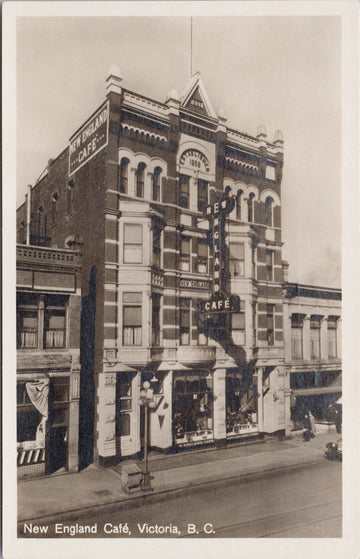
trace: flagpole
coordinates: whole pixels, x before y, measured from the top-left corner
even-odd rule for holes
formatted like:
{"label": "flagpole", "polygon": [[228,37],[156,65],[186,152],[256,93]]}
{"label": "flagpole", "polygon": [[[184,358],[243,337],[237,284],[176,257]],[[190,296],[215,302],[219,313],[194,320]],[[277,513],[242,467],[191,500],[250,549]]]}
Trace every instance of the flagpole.
{"label": "flagpole", "polygon": [[190,52],[189,69],[189,79],[191,79],[192,75],[192,37],[193,19],[191,15],[190,35]]}

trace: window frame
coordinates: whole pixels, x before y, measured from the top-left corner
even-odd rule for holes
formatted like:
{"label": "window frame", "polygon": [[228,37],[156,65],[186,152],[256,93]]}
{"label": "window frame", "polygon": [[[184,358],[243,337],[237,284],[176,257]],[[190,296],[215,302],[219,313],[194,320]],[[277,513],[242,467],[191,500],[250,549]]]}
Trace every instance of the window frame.
{"label": "window frame", "polygon": [[[131,265],[139,265],[143,264],[144,260],[144,232],[143,223],[125,222],[123,224],[123,263]],[[131,226],[133,228],[138,227],[141,232],[141,242],[126,242],[127,238],[126,229],[130,230]],[[140,246],[141,248],[141,258],[135,260],[127,259],[127,255],[128,253],[132,254],[133,250],[137,248],[140,252]],[[132,237],[130,234],[130,239]]]}
{"label": "window frame", "polygon": [[189,209],[190,205],[190,176],[185,174],[180,174],[178,183],[179,185],[178,202],[179,206],[185,209]]}
{"label": "window frame", "polygon": [[[122,345],[125,347],[141,347],[143,344],[143,318],[142,314],[143,308],[142,293],[134,291],[127,291],[122,293]],[[125,323],[125,319],[126,309],[140,309],[140,320],[141,324],[129,324]],[[125,301],[126,295],[138,295],[138,301]],[[131,335],[132,343],[127,343],[126,339],[129,339],[129,328],[131,331]],[[140,329],[140,331],[136,332],[136,329]],[[128,332],[125,331],[127,328]],[[136,338],[139,336],[139,339]]]}

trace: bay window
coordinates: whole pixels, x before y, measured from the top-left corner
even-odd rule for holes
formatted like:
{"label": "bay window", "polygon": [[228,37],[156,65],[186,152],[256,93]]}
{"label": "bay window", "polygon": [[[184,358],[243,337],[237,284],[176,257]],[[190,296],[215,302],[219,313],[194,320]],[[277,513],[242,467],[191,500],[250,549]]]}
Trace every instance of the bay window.
{"label": "bay window", "polygon": [[142,293],[136,292],[123,292],[123,345],[128,346],[140,346],[142,343]]}
{"label": "bay window", "polygon": [[124,226],[124,247],[123,255],[124,263],[132,263],[141,264],[143,261],[143,229],[142,224],[135,224],[126,223]]}

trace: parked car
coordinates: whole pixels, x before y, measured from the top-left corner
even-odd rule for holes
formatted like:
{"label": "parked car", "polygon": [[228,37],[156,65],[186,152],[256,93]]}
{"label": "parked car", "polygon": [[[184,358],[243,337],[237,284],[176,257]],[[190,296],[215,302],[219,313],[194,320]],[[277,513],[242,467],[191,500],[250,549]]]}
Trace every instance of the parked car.
{"label": "parked car", "polygon": [[334,442],[330,442],[326,444],[325,455],[326,458],[330,460],[337,461],[342,461],[342,439],[337,440],[339,441]]}

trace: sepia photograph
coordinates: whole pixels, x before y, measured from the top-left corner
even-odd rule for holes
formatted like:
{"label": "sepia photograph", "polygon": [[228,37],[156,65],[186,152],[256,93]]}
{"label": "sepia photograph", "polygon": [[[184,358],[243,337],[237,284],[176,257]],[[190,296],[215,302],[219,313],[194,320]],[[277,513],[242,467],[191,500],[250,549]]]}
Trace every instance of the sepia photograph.
{"label": "sepia photograph", "polygon": [[4,3],[4,139],[4,321],[4,532],[6,559],[49,557],[98,557],[108,549],[135,555],[239,555],[238,546],[254,557],[264,556],[264,538],[270,540],[268,550],[278,557],[356,557],[360,551],[358,532],[358,333],[358,7],[356,2],[10,2]]}

